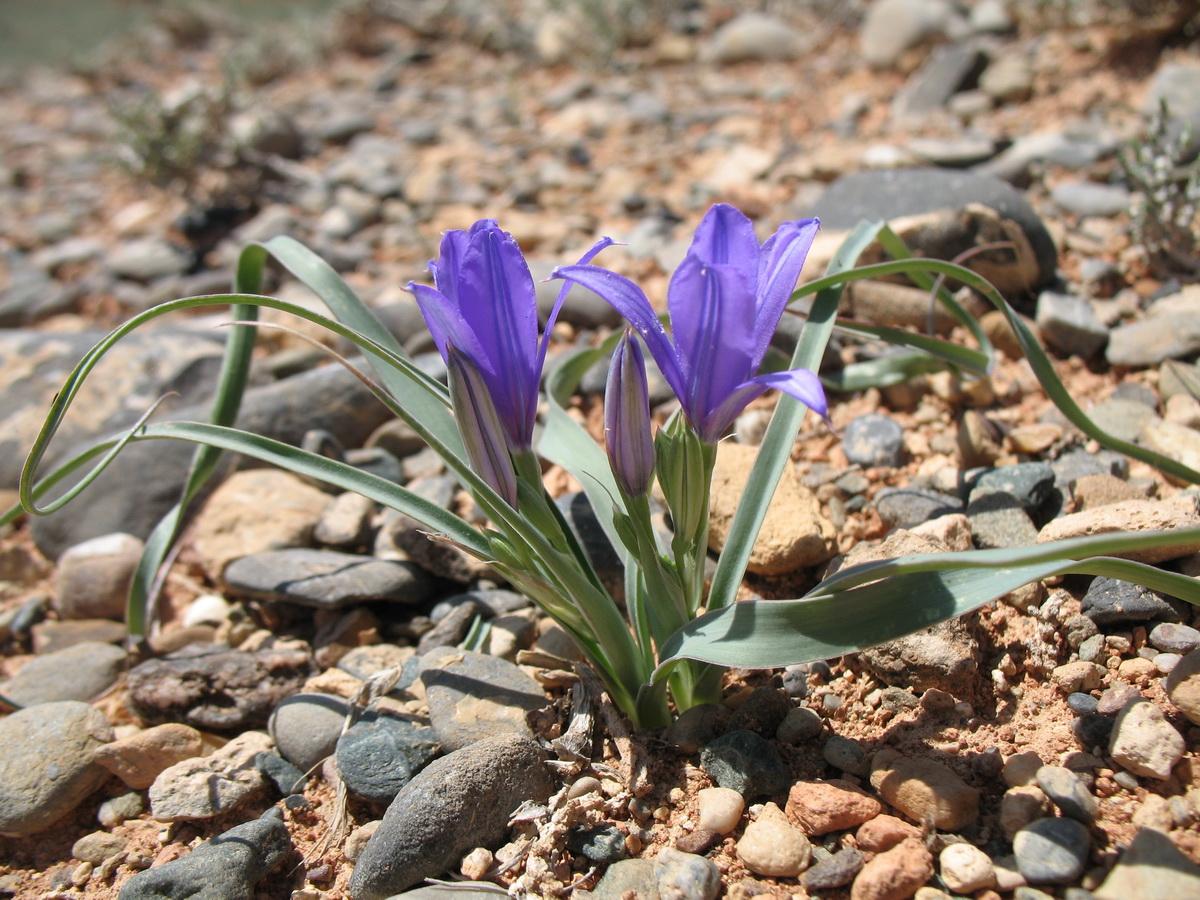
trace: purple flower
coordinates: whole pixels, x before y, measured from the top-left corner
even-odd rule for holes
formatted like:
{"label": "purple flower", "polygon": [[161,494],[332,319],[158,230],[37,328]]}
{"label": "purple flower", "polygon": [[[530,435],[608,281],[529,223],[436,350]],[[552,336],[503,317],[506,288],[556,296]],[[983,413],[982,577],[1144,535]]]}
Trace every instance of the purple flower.
{"label": "purple flower", "polygon": [[640,334],[663,374],[679,398],[687,418],[704,441],[715,442],[724,436],[744,406],[773,387],[790,394],[823,417],[827,415],[826,397],[815,373],[802,369],[756,376],[820,224],[816,218],[785,222],[760,248],[750,221],[734,207],[720,203],[711,208],[698,227],[686,257],[671,278],[668,290],[668,307],[674,341],[667,334],[644,293],[632,281],[600,267],[582,264],[555,269],[554,276],[589,289],[608,301]]}
{"label": "purple flower", "polygon": [[[468,231],[453,230],[444,234],[438,259],[428,264],[436,287],[409,283],[440,354],[449,363],[448,349],[451,345],[473,363],[488,391],[512,452],[530,449],[537,406],[539,384],[550,334],[568,290],[566,285],[559,295],[539,342],[535,287],[527,265],[515,240],[492,219],[477,221]],[[593,246],[578,264],[585,264],[612,241],[605,239]]]}
{"label": "purple flower", "polygon": [[450,394],[460,433],[472,467],[514,510],[518,503],[518,484],[513,461],[508,449],[503,427],[487,386],[473,361],[451,344],[447,349],[447,365]]}
{"label": "purple flower", "polygon": [[640,496],[648,491],[654,474],[655,452],[652,436],[647,381],[644,358],[637,339],[628,331],[617,347],[611,360],[605,395],[605,442],[611,468],[622,490],[629,496]]}

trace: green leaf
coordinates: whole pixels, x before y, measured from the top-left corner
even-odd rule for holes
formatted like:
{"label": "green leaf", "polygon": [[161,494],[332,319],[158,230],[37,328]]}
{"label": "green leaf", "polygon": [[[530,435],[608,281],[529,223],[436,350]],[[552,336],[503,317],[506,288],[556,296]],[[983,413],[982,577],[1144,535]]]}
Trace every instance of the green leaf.
{"label": "green leaf", "polygon": [[[799,428],[807,409],[795,399],[781,394],[728,532],[728,538],[720,556],[708,597],[708,609],[717,609],[732,603],[743,578],[750,555],[784,467],[788,462]],[[789,368],[805,368],[817,372],[834,325],[843,284],[835,281],[826,285],[814,300]],[[875,240],[882,224],[861,224],[850,234],[829,263],[827,280],[849,269],[863,252]]]}
{"label": "green leaf", "polygon": [[882,339],[894,345],[911,347],[962,370],[979,375],[989,374],[995,360],[986,353],[948,341],[903,329],[838,320],[836,331],[867,337]]}
{"label": "green leaf", "polygon": [[912,351],[895,353],[848,365],[841,370],[821,377],[822,383],[828,388],[844,393],[856,392],[872,387],[885,387],[905,382],[920,375],[948,369],[946,362],[923,351]]}

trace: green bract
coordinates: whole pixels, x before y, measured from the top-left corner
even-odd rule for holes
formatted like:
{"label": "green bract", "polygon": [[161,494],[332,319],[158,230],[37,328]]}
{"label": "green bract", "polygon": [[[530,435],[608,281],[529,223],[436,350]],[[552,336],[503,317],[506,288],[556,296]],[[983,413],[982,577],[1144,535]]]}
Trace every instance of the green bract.
{"label": "green bract", "polygon": [[[640,728],[660,727],[688,706],[718,699],[722,667],[775,667],[839,656],[969,611],[1028,582],[1069,573],[1103,574],[1137,583],[1200,604],[1200,581],[1115,557],[1139,549],[1200,541],[1200,529],[1114,535],[1022,548],[909,557],[846,568],[795,600],[734,603],[750,554],[806,410],[793,398],[781,395],[709,586],[703,577],[708,543],[708,488],[716,452],[677,414],[660,429],[655,440],[655,477],[666,500],[674,532],[666,539],[653,528],[647,495],[629,496],[614,479],[607,454],[564,409],[584,373],[616,348],[619,332],[597,347],[558,355],[544,378],[545,410],[534,448],[510,447],[517,504],[505,479],[479,473],[479,451],[499,445],[495,436],[472,435],[477,446],[468,454],[445,387],[414,366],[394,339],[330,266],[292,239],[278,238],[242,251],[232,293],[171,301],[141,313],[102,339],[68,376],[30,453],[20,481],[21,504],[0,519],[57,510],[77,496],[130,441],[183,440],[199,445],[180,501],[154,530],[130,592],[127,620],[131,638],[145,637],[147,598],[190,504],[212,474],[220,451],[236,452],[363,495],[412,517],[493,567],[570,634],[603,679],[614,701]],[[359,346],[372,372],[363,376],[377,397],[439,453],[490,521],[483,530],[387,479],[233,427],[246,380],[258,308],[276,309],[320,325]],[[1069,420],[1098,443],[1147,462],[1182,482],[1200,482],[1200,473],[1144,448],[1118,440],[1097,428],[1070,397],[1033,335],[986,280],[954,263],[911,258],[899,238],[882,224],[863,224],[849,236],[823,276],[791,294],[793,300],[814,294],[804,330],[787,368],[816,370],[836,322],[837,301],[846,282],[863,278],[903,275],[930,291],[976,337],[977,350],[894,329],[853,329],[909,348],[902,362],[850,370],[831,388],[890,383],[938,367],[979,374],[990,370],[993,352],[977,323],[934,280],[940,276],[971,286],[1005,314],[1044,389]],[[101,442],[38,480],[39,464],[83,381],[107,350],[135,328],[174,311],[231,306],[235,320],[210,422],[139,423],[123,435]],[[625,569],[623,608],[610,594],[542,486],[540,459],[559,464],[578,479]],[[267,257],[272,257],[325,301],[333,319],[258,293]],[[877,242],[895,261],[854,268],[858,256]],[[74,477],[79,480],[54,500],[44,502],[49,489]]]}

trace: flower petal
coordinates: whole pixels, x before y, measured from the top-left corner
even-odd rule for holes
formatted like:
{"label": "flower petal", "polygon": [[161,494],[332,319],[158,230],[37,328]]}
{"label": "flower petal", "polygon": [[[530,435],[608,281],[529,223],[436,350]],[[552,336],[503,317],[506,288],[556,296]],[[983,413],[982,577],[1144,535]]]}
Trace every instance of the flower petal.
{"label": "flower petal", "polygon": [[761,375],[747,381],[728,394],[722,403],[709,414],[700,433],[702,439],[713,443],[726,435],[746,405],[770,389],[777,389],[789,394],[828,422],[828,408],[824,390],[816,374],[806,368]]}
{"label": "flower petal", "polygon": [[605,392],[605,446],[613,474],[622,490],[629,496],[641,496],[647,492],[654,477],[655,456],[648,396],[648,386],[644,359],[637,340],[628,330],[612,357]]}
{"label": "flower petal", "polygon": [[580,265],[556,268],[551,274],[551,278],[560,278],[577,284],[597,294],[621,314],[642,338],[667,382],[681,399],[686,395],[685,386],[678,354],[649,301],[640,288],[631,280],[598,266]]}
{"label": "flower petal", "polygon": [[[547,318],[544,328],[539,350],[537,371],[541,372],[547,351],[550,336],[563,305],[573,285],[569,283],[565,283],[560,290],[555,302]],[[601,251],[614,243],[614,239],[607,237],[602,237],[577,261],[576,265],[586,265]]]}
{"label": "flower petal", "polygon": [[688,255],[673,275],[667,292],[672,328],[688,391],[681,399],[692,424],[700,428],[709,411],[722,403],[727,395],[753,374],[752,362],[754,319],[753,283],[748,281],[743,271],[731,265],[708,265],[695,255]]}
{"label": "flower petal", "polygon": [[414,296],[436,346],[444,361],[448,359],[448,346],[453,345],[472,358],[478,360],[483,352],[474,332],[462,316],[455,304],[439,290],[410,281],[407,288]]}
{"label": "flower petal", "polygon": [[440,246],[438,260],[430,262],[429,268],[436,287],[458,308],[458,283],[462,260],[468,241],[468,232],[463,230],[453,230],[444,232]]}
{"label": "flower petal", "polygon": [[716,204],[708,210],[695,232],[688,254],[696,256],[704,263],[710,265],[731,265],[742,270],[752,285],[758,273],[760,250],[753,224],[740,210],[728,204]]}
{"label": "flower petal", "polygon": [[820,225],[818,218],[784,222],[763,246],[757,276],[756,314],[753,367],[757,368],[764,356],[797,281]]}

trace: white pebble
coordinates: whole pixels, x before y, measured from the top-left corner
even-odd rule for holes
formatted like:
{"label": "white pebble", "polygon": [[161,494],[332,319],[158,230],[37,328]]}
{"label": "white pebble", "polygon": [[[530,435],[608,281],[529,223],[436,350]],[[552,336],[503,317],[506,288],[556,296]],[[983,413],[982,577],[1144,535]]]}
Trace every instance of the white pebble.
{"label": "white pebble", "polygon": [[942,879],[951,891],[961,894],[967,894],[992,887],[996,880],[993,862],[988,855],[971,844],[962,843],[948,845],[941,853],[939,860]]}
{"label": "white pebble", "polygon": [[737,790],[721,787],[701,789],[698,794],[700,828],[720,834],[728,834],[736,828],[740,821],[745,805],[742,795]]}

